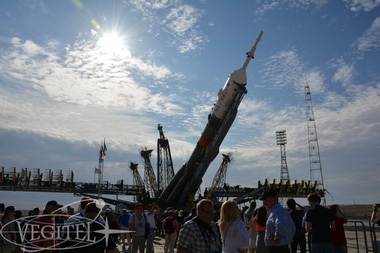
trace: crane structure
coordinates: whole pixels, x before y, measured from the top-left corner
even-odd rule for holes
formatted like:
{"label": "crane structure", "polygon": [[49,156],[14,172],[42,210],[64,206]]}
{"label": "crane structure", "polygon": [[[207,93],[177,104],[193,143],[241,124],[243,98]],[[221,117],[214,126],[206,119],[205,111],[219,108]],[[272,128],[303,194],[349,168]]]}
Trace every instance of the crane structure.
{"label": "crane structure", "polygon": [[149,150],[145,148],[145,150],[141,150],[140,153],[141,156],[144,160],[145,167],[144,172],[144,181],[147,193],[150,198],[157,198],[159,193],[158,192],[156,177],[150,160],[151,154],[153,150],[151,149]]}
{"label": "crane structure", "polygon": [[226,183],[227,167],[227,165],[231,162],[232,158],[231,157],[231,153],[227,154],[228,155],[223,154],[223,159],[221,164],[213,180],[212,184],[206,197],[209,199],[215,197],[213,194],[216,189],[223,189]]}
{"label": "crane structure", "polygon": [[158,125],[158,129],[160,136],[158,140],[157,141],[157,187],[160,194],[167,186],[174,176],[174,171],[171,153],[168,139],[165,136],[161,125],[159,123]]}
{"label": "crane structure", "polygon": [[284,181],[285,182],[289,180],[290,180],[289,170],[288,169],[286,156],[286,152],[285,145],[287,144],[286,131],[287,130],[282,130],[280,131],[276,131],[276,135],[277,145],[281,146],[280,147],[281,157],[281,168],[280,179]]}
{"label": "crane structure", "polygon": [[[133,176],[133,184],[138,187],[144,189],[144,181],[142,179],[140,174],[138,170],[138,164],[131,162],[130,165],[130,169],[132,170]],[[134,196],[134,200],[137,201],[141,201],[137,199],[140,196]]]}
{"label": "crane structure", "polygon": [[[325,189],[324,186],[322,168],[318,141],[317,132],[314,114],[313,109],[311,94],[309,85],[306,85],[304,89],[305,91],[306,114],[307,116],[307,128],[308,136],[309,152],[310,174],[310,180],[316,184],[318,189],[323,191]],[[325,203],[324,197],[321,202]]]}

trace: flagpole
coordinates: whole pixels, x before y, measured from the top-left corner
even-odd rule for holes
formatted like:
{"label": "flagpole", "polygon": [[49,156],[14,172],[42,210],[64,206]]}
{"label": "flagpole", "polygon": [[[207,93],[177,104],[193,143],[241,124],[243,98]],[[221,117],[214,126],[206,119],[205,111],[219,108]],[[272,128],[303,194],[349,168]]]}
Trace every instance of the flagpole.
{"label": "flagpole", "polygon": [[105,144],[105,139],[104,137],[104,141],[100,148],[99,155],[99,169],[100,171],[98,177],[98,198],[102,197],[101,196],[101,191],[103,180],[104,166],[104,162],[106,154],[105,151],[107,151],[106,142]]}
{"label": "flagpole", "polygon": [[98,176],[98,198],[102,197],[101,196],[102,180],[102,170],[103,154],[103,145],[102,143],[99,151],[99,168],[100,172]]}

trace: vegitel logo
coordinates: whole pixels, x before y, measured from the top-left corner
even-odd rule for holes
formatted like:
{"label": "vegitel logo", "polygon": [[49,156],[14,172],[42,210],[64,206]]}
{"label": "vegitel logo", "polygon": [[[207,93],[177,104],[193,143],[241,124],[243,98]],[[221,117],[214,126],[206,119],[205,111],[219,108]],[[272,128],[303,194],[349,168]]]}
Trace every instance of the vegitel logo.
{"label": "vegitel logo", "polygon": [[[71,217],[71,215],[64,215],[56,211],[54,213],[32,216],[28,216],[13,220],[5,224],[0,230],[0,234],[6,242],[21,247],[22,250],[30,252],[38,252],[44,250],[65,250],[82,248],[101,243],[107,246],[110,234],[128,233],[129,231],[114,229],[109,229],[108,219],[104,220],[99,219],[101,211],[104,206],[104,202],[99,200],[94,200],[97,206],[100,210],[97,216],[93,218],[86,217],[78,215],[76,219],[72,222],[64,223],[53,223],[56,218],[62,219]],[[11,234],[16,233],[20,239],[20,242],[13,241]],[[71,205],[80,201],[69,204]],[[57,210],[62,210],[63,207]]]}

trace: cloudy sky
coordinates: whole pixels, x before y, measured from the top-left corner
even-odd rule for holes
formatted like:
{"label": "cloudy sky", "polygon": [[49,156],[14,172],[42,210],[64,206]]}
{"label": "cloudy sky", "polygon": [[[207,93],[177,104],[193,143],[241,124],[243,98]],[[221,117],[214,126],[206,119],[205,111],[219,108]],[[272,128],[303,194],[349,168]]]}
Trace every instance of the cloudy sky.
{"label": "cloudy sky", "polygon": [[[228,184],[256,187],[259,180],[280,178],[280,149],[276,142],[276,130],[287,130],[286,156],[291,180],[309,180],[310,172],[304,86],[310,86],[313,101],[325,187],[328,191],[327,204],[379,203],[380,131],[380,0],[295,0],[281,1],[253,0],[229,1],[133,0],[95,1],[85,0],[57,1],[37,0],[25,1],[3,0],[0,4],[0,164],[7,172],[10,167],[47,170],[74,171],[76,182],[94,182],[94,167],[98,166],[99,148],[105,137],[108,150],[105,162],[104,180],[114,183],[120,179],[131,185],[133,181],[129,162],[139,163],[140,174],[143,175],[143,162],[138,152],[143,148],[153,149],[152,164],[156,168],[157,125],[161,124],[170,143],[175,172],[187,161],[204,127],[218,92],[232,71],[240,68],[260,31],[264,33],[255,55],[247,69],[248,91],[240,105],[238,115],[222,145],[219,155],[210,166],[203,179],[202,187],[210,186],[222,159],[222,153],[233,153],[233,162],[228,166],[227,179]],[[50,199],[58,199],[66,203],[78,199],[69,194],[44,194],[17,192],[0,192],[1,202],[21,209],[43,204]]]}

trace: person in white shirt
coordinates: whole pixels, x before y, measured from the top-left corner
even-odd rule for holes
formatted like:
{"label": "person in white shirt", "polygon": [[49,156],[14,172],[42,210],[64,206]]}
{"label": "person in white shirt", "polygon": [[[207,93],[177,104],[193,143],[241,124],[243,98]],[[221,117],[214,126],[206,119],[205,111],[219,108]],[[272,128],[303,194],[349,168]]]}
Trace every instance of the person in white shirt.
{"label": "person in white shirt", "polygon": [[154,238],[156,225],[155,216],[156,213],[160,210],[157,204],[155,203],[152,204],[148,204],[147,206],[147,210],[145,213],[148,222],[150,226],[150,231],[147,240],[147,244],[146,253],[152,253],[154,252],[153,245]]}
{"label": "person in white shirt", "polygon": [[222,240],[222,252],[229,253],[247,253],[249,246],[249,239],[247,231],[245,224],[241,219],[240,212],[236,202],[232,200],[228,200],[223,203],[221,207],[220,214],[220,218],[218,222]]}

